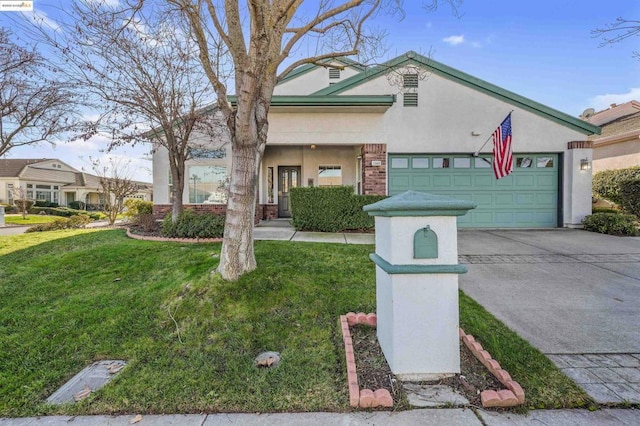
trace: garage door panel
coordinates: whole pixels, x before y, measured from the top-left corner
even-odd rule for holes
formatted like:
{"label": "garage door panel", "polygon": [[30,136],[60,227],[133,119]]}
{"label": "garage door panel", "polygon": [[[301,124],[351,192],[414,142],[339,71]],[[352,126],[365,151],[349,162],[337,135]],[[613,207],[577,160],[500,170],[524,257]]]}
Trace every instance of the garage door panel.
{"label": "garage door panel", "polygon": [[[458,218],[458,224],[462,227],[557,227],[558,199],[558,158],[557,154],[538,154],[533,157],[543,157],[550,158],[555,167],[534,167],[538,163],[533,162],[533,167],[515,167],[512,174],[502,179],[496,180],[491,167],[476,167],[479,161],[470,161],[467,168],[429,168],[421,167],[393,168],[394,157],[400,159],[395,165],[409,166],[415,163],[414,159],[420,158],[419,164],[432,165],[435,158],[457,158],[451,154],[417,155],[398,155],[390,154],[389,185],[389,194],[394,195],[410,189],[472,201],[478,204],[477,208]],[[485,166],[490,164],[490,160],[485,163],[479,163]]]}

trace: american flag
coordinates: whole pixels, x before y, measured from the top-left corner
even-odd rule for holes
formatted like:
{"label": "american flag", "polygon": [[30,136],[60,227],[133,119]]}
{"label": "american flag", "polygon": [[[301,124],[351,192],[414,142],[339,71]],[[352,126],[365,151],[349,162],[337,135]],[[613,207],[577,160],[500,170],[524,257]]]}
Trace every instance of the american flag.
{"label": "american flag", "polygon": [[502,178],[508,175],[512,172],[513,168],[512,138],[511,117],[511,112],[509,114],[495,131],[492,136],[493,140],[493,168],[496,179]]}

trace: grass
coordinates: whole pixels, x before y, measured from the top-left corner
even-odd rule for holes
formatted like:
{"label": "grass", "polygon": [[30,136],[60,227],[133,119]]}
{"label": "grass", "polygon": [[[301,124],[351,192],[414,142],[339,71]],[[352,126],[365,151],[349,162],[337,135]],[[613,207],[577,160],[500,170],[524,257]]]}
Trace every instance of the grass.
{"label": "grass", "polygon": [[[122,230],[73,230],[0,237],[0,416],[60,414],[332,411],[348,410],[345,368],[337,317],[349,311],[375,311],[375,268],[367,258],[372,246],[258,241],[256,247],[259,268],[236,283],[226,283],[210,273],[215,267],[221,244],[186,244],[149,242],[126,239]],[[462,296],[461,307],[463,324],[523,386],[533,407],[582,406],[587,398],[539,352],[523,350],[524,342],[471,300]],[[44,400],[62,384],[88,364],[99,359],[125,359],[129,364],[109,385],[80,403],[59,407],[44,404]],[[282,353],[282,363],[275,369],[257,370],[253,365],[254,356],[267,349]],[[539,379],[528,376],[545,373]],[[511,348],[500,351],[492,346]]]}
{"label": "grass", "polygon": [[32,225],[52,222],[59,218],[58,216],[40,215],[28,215],[24,218],[20,215],[5,215],[5,223],[13,225]]}

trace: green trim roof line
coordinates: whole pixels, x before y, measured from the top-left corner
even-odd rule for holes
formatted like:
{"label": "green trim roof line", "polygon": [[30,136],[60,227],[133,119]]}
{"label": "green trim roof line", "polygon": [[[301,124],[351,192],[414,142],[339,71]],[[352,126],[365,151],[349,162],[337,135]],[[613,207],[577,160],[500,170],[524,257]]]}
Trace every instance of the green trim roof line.
{"label": "green trim roof line", "polygon": [[[295,106],[309,107],[326,106],[383,106],[390,107],[396,100],[395,95],[368,95],[346,96],[304,96],[273,96],[271,100],[271,107]],[[229,96],[228,98],[232,105],[236,104],[237,100],[237,96]]]}
{"label": "green trim roof line", "polygon": [[330,95],[338,95],[343,92],[375,78],[393,69],[408,65],[414,65],[428,68],[437,74],[448,79],[474,89],[515,106],[523,109],[587,135],[601,133],[600,127],[593,125],[578,118],[554,109],[505,89],[470,75],[412,51],[410,51],[385,63],[368,69],[356,75],[311,94],[311,96]]}
{"label": "green trim roof line", "polygon": [[[280,80],[277,84],[278,85],[296,78],[322,66],[309,63],[298,67],[293,70]],[[340,62],[349,67],[354,68],[359,71],[363,72],[366,68],[361,65],[355,61],[345,57],[326,59],[319,62],[321,63]]]}

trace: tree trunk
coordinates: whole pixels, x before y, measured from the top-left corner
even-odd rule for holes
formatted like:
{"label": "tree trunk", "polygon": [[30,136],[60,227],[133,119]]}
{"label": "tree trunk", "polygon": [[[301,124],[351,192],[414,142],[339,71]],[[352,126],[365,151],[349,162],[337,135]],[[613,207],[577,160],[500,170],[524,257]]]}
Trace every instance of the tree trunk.
{"label": "tree trunk", "polygon": [[[170,154],[170,166],[171,170],[173,187],[172,214],[171,218],[173,223],[175,224],[178,218],[183,211],[184,178],[186,165],[184,161],[181,162]],[[180,163],[182,166],[180,169]]]}
{"label": "tree trunk", "polygon": [[237,144],[232,151],[232,168],[225,226],[224,231],[224,241],[218,271],[225,280],[237,281],[242,274],[255,270],[257,265],[254,252],[253,239],[253,233],[257,194],[259,165],[262,157],[261,152],[249,144]]}

